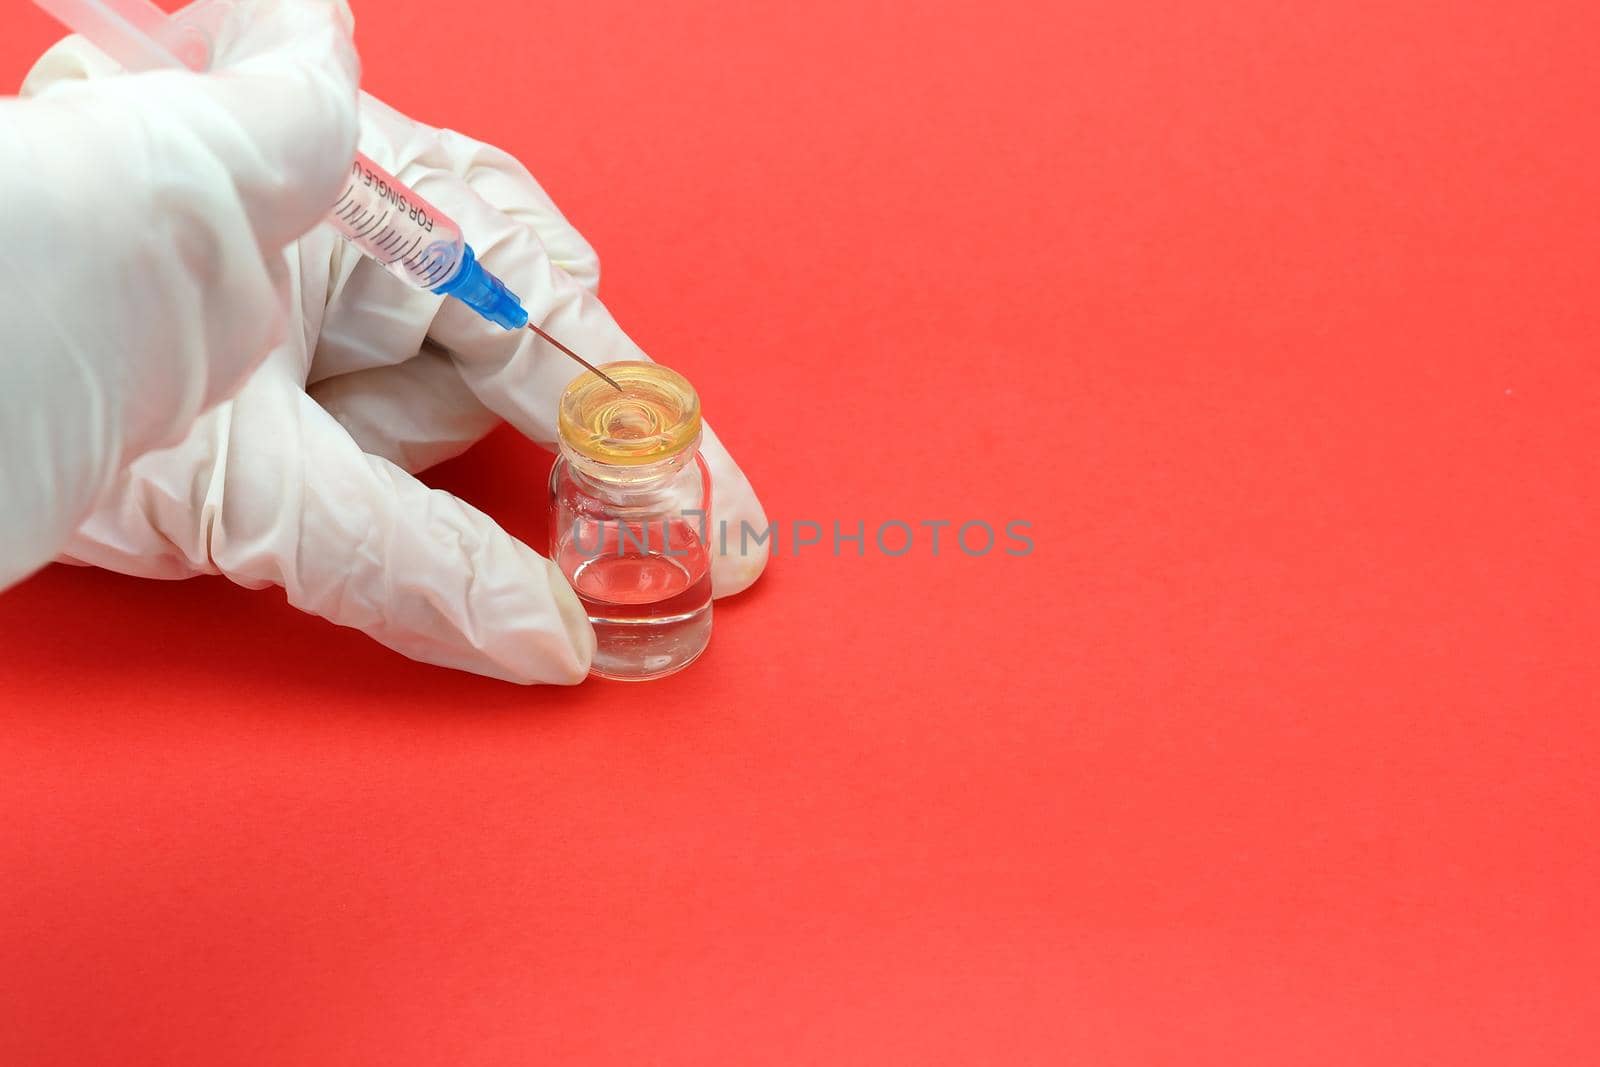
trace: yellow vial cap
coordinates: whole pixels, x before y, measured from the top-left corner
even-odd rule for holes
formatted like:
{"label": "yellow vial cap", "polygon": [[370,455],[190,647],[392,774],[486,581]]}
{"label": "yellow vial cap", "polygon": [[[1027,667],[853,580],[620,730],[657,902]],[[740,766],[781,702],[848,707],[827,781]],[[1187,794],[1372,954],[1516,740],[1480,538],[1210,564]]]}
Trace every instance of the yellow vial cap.
{"label": "yellow vial cap", "polygon": [[558,429],[563,445],[582,457],[603,465],[636,466],[665,460],[696,444],[702,427],[698,396],[689,381],[668,367],[645,361],[623,361],[604,364],[601,368],[623,388],[620,393],[596,375],[586,371],[567,385],[559,403]]}

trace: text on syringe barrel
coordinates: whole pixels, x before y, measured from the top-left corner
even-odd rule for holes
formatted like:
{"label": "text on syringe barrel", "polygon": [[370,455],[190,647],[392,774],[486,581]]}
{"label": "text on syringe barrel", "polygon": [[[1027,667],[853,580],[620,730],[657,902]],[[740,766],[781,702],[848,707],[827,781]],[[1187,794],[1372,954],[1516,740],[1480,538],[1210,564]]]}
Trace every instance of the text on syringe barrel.
{"label": "text on syringe barrel", "polygon": [[357,153],[347,183],[325,219],[361,251],[413,286],[432,290],[450,279],[457,270],[465,243],[456,224],[367,157]]}

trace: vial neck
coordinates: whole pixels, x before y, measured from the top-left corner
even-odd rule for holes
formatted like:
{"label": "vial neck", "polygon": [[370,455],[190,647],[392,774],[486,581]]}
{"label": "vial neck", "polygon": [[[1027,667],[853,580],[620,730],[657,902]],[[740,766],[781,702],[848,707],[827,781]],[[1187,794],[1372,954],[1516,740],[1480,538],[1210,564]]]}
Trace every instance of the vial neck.
{"label": "vial neck", "polygon": [[621,500],[635,494],[648,493],[663,488],[688,466],[695,454],[695,447],[690,447],[648,464],[628,465],[605,464],[579,453],[562,441],[560,451],[575,479],[596,495],[613,500]]}

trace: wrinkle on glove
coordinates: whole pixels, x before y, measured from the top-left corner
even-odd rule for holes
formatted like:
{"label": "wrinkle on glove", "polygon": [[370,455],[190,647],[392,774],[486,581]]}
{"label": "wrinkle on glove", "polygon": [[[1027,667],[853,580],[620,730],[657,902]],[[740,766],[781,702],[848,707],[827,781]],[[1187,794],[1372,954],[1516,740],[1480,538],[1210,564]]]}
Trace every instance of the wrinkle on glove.
{"label": "wrinkle on glove", "polygon": [[105,56],[73,37],[47,55],[24,86],[33,98],[0,100],[0,370],[0,589],[47,561],[123,466],[141,452],[180,440],[203,411],[234,391],[283,333],[289,308],[286,246],[317,223],[355,151],[357,64],[344,12],[326,0],[258,0],[240,5],[220,69],[209,74],[169,71],[83,80],[112,68]]}

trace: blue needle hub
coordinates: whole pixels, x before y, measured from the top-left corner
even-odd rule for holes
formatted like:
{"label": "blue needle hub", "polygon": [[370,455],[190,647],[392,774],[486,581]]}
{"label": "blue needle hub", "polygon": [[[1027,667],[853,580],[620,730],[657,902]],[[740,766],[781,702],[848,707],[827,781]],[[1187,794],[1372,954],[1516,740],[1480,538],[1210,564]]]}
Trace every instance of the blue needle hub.
{"label": "blue needle hub", "polygon": [[528,324],[529,316],[516,295],[501,281],[483,267],[470,246],[464,246],[459,268],[449,280],[434,288],[433,292],[452,297],[466,304],[483,317],[508,330],[521,329]]}

